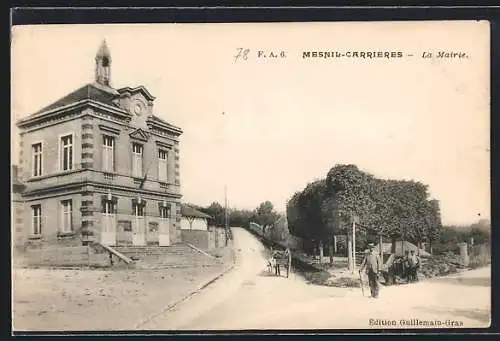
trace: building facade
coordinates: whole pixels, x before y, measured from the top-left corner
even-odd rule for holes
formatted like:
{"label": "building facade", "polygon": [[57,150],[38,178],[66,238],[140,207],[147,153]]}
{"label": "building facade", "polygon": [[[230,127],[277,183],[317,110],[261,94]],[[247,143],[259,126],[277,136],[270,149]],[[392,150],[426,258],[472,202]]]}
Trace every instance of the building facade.
{"label": "building facade", "polygon": [[179,138],[182,133],[181,129],[153,115],[154,98],[144,86],[114,89],[111,84],[111,54],[104,40],[95,58],[95,82],[85,85],[43,109],[17,122],[20,132],[19,176],[25,187],[22,195],[24,203],[22,232],[29,243],[55,242],[62,243],[71,241],[84,244],[94,241],[109,245],[135,245],[140,246],[149,244],[166,245],[180,241],[181,209],[180,205]]}
{"label": "building facade", "polygon": [[22,246],[24,237],[24,216],[24,201],[22,195],[25,188],[24,184],[19,181],[18,172],[18,167],[13,165],[11,168],[12,184],[12,209],[11,211],[12,215],[11,219],[12,223],[12,237],[13,245]]}

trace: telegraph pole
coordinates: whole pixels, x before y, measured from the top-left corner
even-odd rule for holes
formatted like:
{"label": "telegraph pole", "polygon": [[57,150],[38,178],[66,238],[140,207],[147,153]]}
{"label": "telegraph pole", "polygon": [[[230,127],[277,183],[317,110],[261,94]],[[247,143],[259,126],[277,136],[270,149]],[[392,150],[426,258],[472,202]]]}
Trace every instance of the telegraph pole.
{"label": "telegraph pole", "polygon": [[[222,133],[224,144],[224,163],[223,161],[224,169],[224,175],[227,181],[227,168],[228,164],[227,159],[228,150],[227,141],[227,126],[226,113],[222,111],[222,128],[223,132]],[[225,245],[228,246],[229,230],[229,221],[228,212],[227,189],[227,183],[224,186],[224,199],[225,203],[224,216],[225,238]]]}

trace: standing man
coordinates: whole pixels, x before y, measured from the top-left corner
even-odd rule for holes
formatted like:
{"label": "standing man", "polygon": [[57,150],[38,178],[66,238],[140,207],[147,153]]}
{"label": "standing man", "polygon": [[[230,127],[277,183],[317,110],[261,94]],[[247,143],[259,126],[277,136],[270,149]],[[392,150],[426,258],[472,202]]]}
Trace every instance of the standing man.
{"label": "standing man", "polygon": [[411,250],[410,253],[410,268],[411,282],[417,282],[418,280],[418,269],[420,265],[420,260],[418,256],[416,255],[414,250]]}
{"label": "standing man", "polygon": [[359,270],[360,274],[365,268],[368,276],[369,284],[371,293],[371,297],[378,298],[379,294],[379,277],[381,269],[381,261],[379,255],[374,250],[374,244],[370,243],[368,246],[368,253],[366,253],[362,263]]}
{"label": "standing man", "polygon": [[405,253],[405,255],[403,259],[403,277],[408,281],[406,282],[411,282],[411,264],[410,255],[408,250],[406,250]]}

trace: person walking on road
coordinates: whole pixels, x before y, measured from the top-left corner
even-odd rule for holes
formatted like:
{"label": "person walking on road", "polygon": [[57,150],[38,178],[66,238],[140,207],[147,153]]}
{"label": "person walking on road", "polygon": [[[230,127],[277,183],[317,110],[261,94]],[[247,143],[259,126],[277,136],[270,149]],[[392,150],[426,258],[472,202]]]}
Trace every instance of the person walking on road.
{"label": "person walking on road", "polygon": [[365,269],[368,276],[368,279],[371,293],[371,297],[378,298],[379,294],[379,277],[381,269],[381,261],[379,256],[374,250],[374,244],[371,242],[368,246],[368,253],[366,253],[359,270],[360,274]]}

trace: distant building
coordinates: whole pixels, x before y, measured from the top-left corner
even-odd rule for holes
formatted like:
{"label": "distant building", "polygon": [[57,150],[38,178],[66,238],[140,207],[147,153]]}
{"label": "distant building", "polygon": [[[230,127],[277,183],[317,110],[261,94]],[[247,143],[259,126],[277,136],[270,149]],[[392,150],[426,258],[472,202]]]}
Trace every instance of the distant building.
{"label": "distant building", "polygon": [[86,243],[96,241],[109,245],[143,245],[150,244],[167,245],[180,241],[181,220],[179,162],[179,137],[182,133],[181,129],[153,115],[154,98],[144,86],[113,89],[111,75],[111,53],[103,41],[95,57],[95,82],[85,85],[35,113],[17,122],[20,132],[19,175],[25,186],[22,196],[24,202],[23,225],[16,228],[23,240],[32,243],[54,242],[61,243]]}
{"label": "distant building", "polygon": [[181,230],[192,230],[207,231],[208,229],[209,219],[214,219],[210,215],[203,213],[188,205],[182,203],[181,208]]}
{"label": "distant building", "polygon": [[213,217],[202,212],[186,204],[182,204],[181,207],[181,238],[183,242],[191,244],[202,249],[210,249],[216,247],[220,247],[225,245],[225,228],[216,226],[213,222]]}

